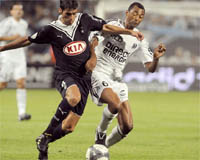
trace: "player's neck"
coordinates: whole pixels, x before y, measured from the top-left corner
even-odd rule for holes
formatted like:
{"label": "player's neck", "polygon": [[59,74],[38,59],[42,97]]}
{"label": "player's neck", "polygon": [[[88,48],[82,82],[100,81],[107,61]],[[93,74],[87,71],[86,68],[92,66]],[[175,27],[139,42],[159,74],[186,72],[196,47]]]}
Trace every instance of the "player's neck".
{"label": "player's neck", "polygon": [[60,17],[60,21],[65,25],[68,26],[73,24],[66,23],[63,19],[64,18]]}
{"label": "player's neck", "polygon": [[13,17],[15,21],[16,20],[18,22],[19,22],[21,18]]}
{"label": "player's neck", "polygon": [[124,22],[124,26],[126,30],[127,29],[133,30],[135,28],[132,26],[128,25],[128,23]]}

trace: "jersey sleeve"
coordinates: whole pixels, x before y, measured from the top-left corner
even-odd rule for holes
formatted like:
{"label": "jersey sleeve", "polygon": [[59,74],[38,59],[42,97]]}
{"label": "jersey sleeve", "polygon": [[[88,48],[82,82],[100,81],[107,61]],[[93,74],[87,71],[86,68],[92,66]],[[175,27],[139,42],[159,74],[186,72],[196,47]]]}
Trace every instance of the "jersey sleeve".
{"label": "jersey sleeve", "polygon": [[[103,35],[102,31],[94,31],[90,33],[89,37],[89,41],[91,41],[93,37],[95,37],[99,40],[97,41],[100,41],[104,40],[104,33]],[[108,24],[116,26],[121,27],[121,26],[118,21],[119,20],[108,19],[110,20],[106,20],[106,24]]]}
{"label": "jersey sleeve", "polygon": [[39,30],[39,31],[28,37],[29,41],[33,43],[42,44],[46,44],[44,43],[48,44],[51,43],[51,36],[50,38],[51,33],[50,32],[51,26],[47,25],[45,26]]}
{"label": "jersey sleeve", "polygon": [[102,19],[98,17],[92,15],[86,14],[85,13],[85,17],[89,27],[91,31],[101,31],[103,27],[104,23],[105,24],[107,23]]}
{"label": "jersey sleeve", "polygon": [[150,48],[149,45],[149,44],[146,40],[147,39],[142,40],[141,45],[139,51],[138,50],[136,54],[142,62],[144,64],[148,62],[152,62],[153,60],[153,53]]}

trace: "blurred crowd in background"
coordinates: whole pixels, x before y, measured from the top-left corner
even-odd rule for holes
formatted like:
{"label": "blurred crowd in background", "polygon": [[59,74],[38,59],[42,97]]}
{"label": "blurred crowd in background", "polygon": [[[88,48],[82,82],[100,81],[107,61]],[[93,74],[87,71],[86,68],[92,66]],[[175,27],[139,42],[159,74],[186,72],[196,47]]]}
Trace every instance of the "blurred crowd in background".
{"label": "blurred crowd in background", "polygon": [[[195,86],[192,88],[197,88],[199,83],[200,77],[199,69],[200,63],[200,13],[199,15],[200,7],[200,0],[194,0],[190,1],[186,0],[136,0],[145,5],[146,11],[144,21],[139,25],[138,29],[144,34],[146,39],[150,42],[150,47],[155,48],[161,41],[166,45],[167,49],[166,55],[160,59],[160,66],[173,67],[174,72],[181,73],[187,71],[187,67],[194,67],[194,82]],[[0,0],[0,21],[9,15],[9,8],[13,2],[21,2],[24,6],[24,18],[29,24],[28,36],[34,33],[41,27],[57,19],[58,17],[59,0]],[[135,1],[129,0],[108,0],[110,1],[102,0],[79,0],[80,6],[79,10],[82,12],[86,12],[100,17],[105,19],[116,18],[124,19],[125,12],[130,4]],[[38,45],[34,44],[27,48],[26,47],[28,65],[46,65],[48,66],[54,64],[53,54],[50,46]],[[43,74],[48,72],[46,71],[36,72],[33,68],[29,68],[29,80],[35,79],[42,81],[45,79],[36,78],[35,74]],[[139,64],[139,60],[135,57],[129,57],[129,64]],[[126,74],[131,70],[128,64],[128,69],[124,69]],[[134,66],[135,71],[140,67]],[[180,69],[177,72],[177,65]],[[185,7],[182,4],[186,2]],[[192,14],[186,14],[192,11]],[[177,12],[173,9],[177,8]],[[181,78],[179,83],[182,83]],[[169,6],[165,6],[166,3]],[[183,83],[187,83],[185,80]]]}
{"label": "blurred crowd in background", "polygon": [[[200,65],[199,49],[200,29],[200,17],[180,16],[169,16],[153,13],[147,13],[144,20],[139,27],[140,30],[145,33],[145,37],[150,40],[153,49],[158,42],[158,41],[162,41],[163,43],[167,43],[167,49],[167,57],[161,59],[161,64],[167,65],[174,64],[196,65]],[[22,0],[24,1],[18,0],[20,2],[24,5],[24,19],[28,21],[29,25],[29,34],[33,34],[42,26],[46,25],[52,21],[57,19],[58,15],[58,10],[59,4],[57,0]],[[50,53],[49,46],[43,47],[32,45],[28,50],[28,62],[30,63],[38,61],[38,63],[51,63],[49,54],[42,54],[45,53]],[[100,0],[79,0],[80,4],[80,12],[86,12],[92,14],[96,14],[95,9],[98,4]],[[8,16],[9,16],[9,9],[13,1],[11,0],[0,0],[0,20]],[[123,18],[123,11],[113,12],[112,11],[107,13],[105,18]],[[138,61],[134,56],[130,61]],[[127,7],[133,1],[127,1]],[[159,0],[159,2],[165,1],[167,0]],[[179,0],[177,1],[181,2],[184,0]],[[34,55],[35,52],[39,54]],[[179,61],[176,61],[178,57]]]}
{"label": "blurred crowd in background", "polygon": [[[58,14],[59,2],[58,0],[0,0],[0,21],[2,20],[8,16],[10,16],[10,14],[9,10],[13,3],[18,2],[22,3],[24,8],[24,16],[23,18],[27,21],[29,25],[28,32],[27,34],[30,35],[38,31],[38,29],[47,24],[57,19],[58,18]],[[27,49],[28,55],[27,57],[28,63],[34,63],[49,64],[54,63],[51,58],[52,54],[48,54],[51,53],[51,49],[47,44],[44,48],[44,45],[32,45]],[[80,6],[79,10],[82,12],[87,12],[91,14],[95,14],[95,6],[98,2],[98,0],[86,1],[88,0],[79,0]]]}

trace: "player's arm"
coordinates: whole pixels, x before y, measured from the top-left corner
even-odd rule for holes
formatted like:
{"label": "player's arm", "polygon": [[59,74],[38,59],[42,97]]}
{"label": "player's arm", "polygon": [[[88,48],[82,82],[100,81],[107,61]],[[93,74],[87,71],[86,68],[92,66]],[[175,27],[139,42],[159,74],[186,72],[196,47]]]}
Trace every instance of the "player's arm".
{"label": "player's arm", "polygon": [[19,48],[27,46],[31,44],[31,42],[29,41],[27,36],[23,37],[21,37],[17,39],[16,40],[9,43],[3,46],[0,46],[0,52],[13,49]]}
{"label": "player's arm", "polygon": [[2,36],[0,37],[0,41],[11,41],[15,40],[21,36],[17,34],[18,35],[6,36]]}
{"label": "player's arm", "polygon": [[153,61],[151,62],[149,62],[145,63],[145,67],[149,70],[148,71],[152,73],[155,72],[156,69],[159,61],[160,56],[161,57],[165,54],[166,48],[164,44],[160,44],[157,48],[154,49]]}
{"label": "player's arm", "polygon": [[141,32],[137,32],[132,30],[123,28],[108,24],[104,24],[102,30],[103,33],[116,34],[124,34],[131,35],[135,37],[139,40],[140,40],[140,41],[144,39],[144,37],[142,33]]}
{"label": "player's arm", "polygon": [[103,33],[116,34],[124,34],[131,35],[135,37],[139,40],[143,40],[144,37],[142,33],[140,32],[136,32],[132,30],[128,29],[126,29],[116,26],[108,24],[106,24],[106,22],[102,19],[98,17],[86,14],[83,15],[85,16],[88,23],[88,28],[92,31],[102,31]]}
{"label": "player's arm", "polygon": [[90,43],[90,58],[86,63],[85,67],[87,72],[92,72],[94,69],[96,65],[97,61],[96,53],[95,52],[95,48],[98,44],[98,40],[97,37],[93,37]]}

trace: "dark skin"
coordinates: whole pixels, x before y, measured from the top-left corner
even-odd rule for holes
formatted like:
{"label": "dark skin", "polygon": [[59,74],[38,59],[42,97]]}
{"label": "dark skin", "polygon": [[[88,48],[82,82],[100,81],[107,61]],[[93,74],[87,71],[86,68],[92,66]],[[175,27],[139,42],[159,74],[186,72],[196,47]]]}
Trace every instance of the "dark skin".
{"label": "dark skin", "polygon": [[[131,107],[128,101],[121,102],[117,94],[110,88],[105,88],[102,93],[101,96],[101,101],[107,104],[109,109],[111,113],[115,114],[118,113],[117,117],[120,128],[124,135],[128,134],[132,129],[133,127],[133,118],[131,110]],[[133,30],[136,27],[142,22],[144,18],[145,12],[144,10],[136,6],[134,6],[130,11],[126,10],[126,16],[124,24],[125,28]],[[165,53],[166,49],[165,45],[161,43],[154,50],[153,60],[154,61],[145,63],[145,66],[149,72],[155,72],[156,69],[158,64],[159,58],[163,56]],[[94,51],[94,47],[98,45],[98,39],[94,37],[91,43],[92,43],[91,51]]]}
{"label": "dark skin", "polygon": [[[126,17],[125,22],[124,24],[126,29],[133,29],[139,25],[143,20],[145,15],[145,11],[142,9],[136,6],[134,6],[130,11],[126,11]],[[166,49],[165,45],[161,43],[162,44],[160,44],[154,49],[154,53],[153,62],[149,62],[145,63],[145,67],[149,70],[148,71],[152,73],[155,72],[156,69],[158,64],[159,58],[163,56],[165,53]]]}

